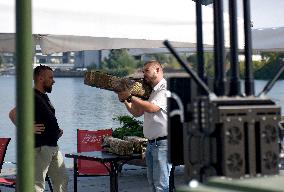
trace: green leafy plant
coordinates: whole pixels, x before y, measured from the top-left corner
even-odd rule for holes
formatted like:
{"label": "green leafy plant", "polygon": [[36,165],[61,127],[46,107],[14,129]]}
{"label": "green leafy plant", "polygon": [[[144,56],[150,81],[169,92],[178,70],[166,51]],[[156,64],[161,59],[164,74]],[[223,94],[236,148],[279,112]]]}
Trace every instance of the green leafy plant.
{"label": "green leafy plant", "polygon": [[124,136],[133,136],[144,137],[143,134],[143,122],[134,118],[134,117],[127,115],[123,115],[115,117],[112,119],[120,122],[121,127],[116,128],[113,132],[113,137],[123,139]]}

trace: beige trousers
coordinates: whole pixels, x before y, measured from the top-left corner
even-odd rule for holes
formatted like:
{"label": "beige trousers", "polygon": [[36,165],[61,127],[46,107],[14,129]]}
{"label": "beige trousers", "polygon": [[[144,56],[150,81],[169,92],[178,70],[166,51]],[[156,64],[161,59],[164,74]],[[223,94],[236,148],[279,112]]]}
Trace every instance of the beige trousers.
{"label": "beige trousers", "polygon": [[35,192],[43,192],[45,188],[45,178],[47,173],[50,178],[52,183],[52,184],[54,192],[67,192],[68,182],[68,178],[65,166],[61,152],[60,152],[58,147],[44,146],[41,147],[39,147],[35,148]]}

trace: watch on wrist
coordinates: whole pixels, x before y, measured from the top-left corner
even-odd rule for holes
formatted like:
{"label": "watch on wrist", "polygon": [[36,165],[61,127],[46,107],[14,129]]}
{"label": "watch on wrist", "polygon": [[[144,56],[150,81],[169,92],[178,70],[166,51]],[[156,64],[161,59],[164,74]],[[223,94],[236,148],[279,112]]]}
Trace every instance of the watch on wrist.
{"label": "watch on wrist", "polygon": [[129,103],[133,102],[132,101],[132,95],[131,95],[125,100]]}

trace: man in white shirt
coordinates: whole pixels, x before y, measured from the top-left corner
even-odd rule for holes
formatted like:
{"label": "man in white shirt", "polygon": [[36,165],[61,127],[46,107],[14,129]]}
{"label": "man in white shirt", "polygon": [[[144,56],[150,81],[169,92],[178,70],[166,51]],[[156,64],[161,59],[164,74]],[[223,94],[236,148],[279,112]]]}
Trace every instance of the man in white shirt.
{"label": "man in white shirt", "polygon": [[158,61],[152,60],[153,61],[146,62],[143,67],[144,79],[153,89],[148,101],[145,101],[135,96],[132,96],[128,90],[118,93],[118,97],[120,101],[124,103],[127,109],[130,113],[136,117],[144,115],[144,119],[143,130],[144,135],[149,141],[147,147],[146,153],[147,173],[148,181],[151,187],[154,192],[164,192],[169,191],[169,178],[171,167],[168,161],[167,156],[167,102],[166,93],[167,83],[163,76],[163,70],[161,65]]}

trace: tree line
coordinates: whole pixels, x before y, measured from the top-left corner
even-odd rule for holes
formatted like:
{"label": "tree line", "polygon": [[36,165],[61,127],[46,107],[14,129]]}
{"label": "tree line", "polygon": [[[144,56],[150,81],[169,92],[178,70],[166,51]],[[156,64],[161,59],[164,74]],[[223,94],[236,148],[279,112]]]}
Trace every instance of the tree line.
{"label": "tree line", "polygon": [[[144,61],[141,60],[141,58],[136,58],[128,53],[127,49],[119,49],[115,50],[111,50],[108,58],[105,58],[99,66],[95,64],[92,65],[88,68],[91,69],[100,70],[114,75],[121,76],[126,76],[135,72],[137,69],[142,68]],[[271,79],[276,73],[278,71],[284,57],[284,52],[267,52],[265,53],[261,53],[261,60],[257,61],[253,61],[252,65],[253,72],[255,79]],[[164,68],[177,69],[182,68],[175,58],[171,54],[157,53],[155,54],[148,54],[143,56],[149,60],[154,59],[159,61],[163,64]],[[204,62],[206,74],[209,78],[214,78],[214,54],[211,52],[204,52]],[[181,53],[180,55],[184,61],[186,61],[190,67],[192,67],[195,71],[197,68],[197,58],[196,54],[192,53]],[[225,57],[225,67],[226,75],[229,76],[230,74],[230,55],[228,52]],[[244,78],[244,72],[245,70],[244,61],[239,61],[240,69],[240,78]],[[282,74],[281,79],[284,79],[284,74]]]}

